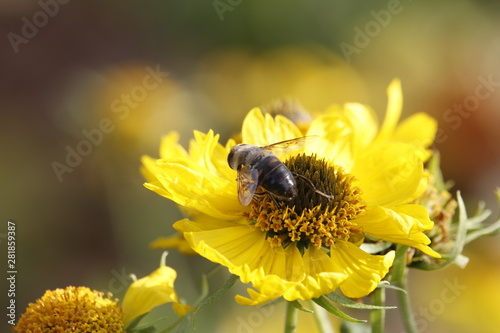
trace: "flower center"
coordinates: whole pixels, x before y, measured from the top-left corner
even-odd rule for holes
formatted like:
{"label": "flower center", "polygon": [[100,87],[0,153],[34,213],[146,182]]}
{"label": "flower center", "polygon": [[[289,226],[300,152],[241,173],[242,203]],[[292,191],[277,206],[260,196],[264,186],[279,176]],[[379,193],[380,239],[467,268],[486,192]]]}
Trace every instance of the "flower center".
{"label": "flower center", "polygon": [[[251,209],[247,217],[251,224],[265,232],[268,240],[272,245],[285,247],[294,243],[302,252],[312,244],[318,247],[328,248],[335,245],[335,240],[340,239],[356,243],[364,239],[360,228],[352,220],[367,208],[362,198],[360,188],[353,186],[354,177],[344,171],[342,167],[330,165],[327,161],[311,156],[301,154],[291,158],[284,163],[291,172],[301,176],[295,176],[299,195],[288,201],[278,199],[269,194],[257,197],[251,204]],[[333,199],[324,195],[334,195]],[[310,183],[303,179],[304,176]]]}
{"label": "flower center", "polygon": [[124,332],[122,320],[122,311],[118,304],[118,300],[111,298],[111,294],[105,295],[101,292],[91,290],[85,287],[75,287],[71,286],[64,289],[48,290],[43,296],[34,303],[30,303],[26,310],[13,330],[20,332],[89,332],[96,331],[103,332],[120,333]]}

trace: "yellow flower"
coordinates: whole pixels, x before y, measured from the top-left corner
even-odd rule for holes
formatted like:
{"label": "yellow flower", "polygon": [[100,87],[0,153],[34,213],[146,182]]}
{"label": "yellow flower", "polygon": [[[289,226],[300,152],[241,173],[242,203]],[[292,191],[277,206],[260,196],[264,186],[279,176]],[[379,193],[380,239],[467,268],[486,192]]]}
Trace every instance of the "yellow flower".
{"label": "yellow flower", "polygon": [[178,301],[178,297],[174,289],[174,282],[177,276],[176,271],[170,267],[165,266],[164,262],[166,254],[166,251],[162,257],[162,263],[160,267],[147,276],[133,282],[129,287],[124,297],[122,305],[123,311],[123,321],[126,326],[132,319],[149,312],[154,308],[163,304],[169,303],[173,303],[174,309],[179,316],[182,316],[191,310],[191,306],[180,304]]}
{"label": "yellow flower", "polygon": [[193,309],[189,306],[179,303],[173,285],[177,275],[175,270],[164,265],[166,251],[162,257],[162,262],[160,267],[148,276],[133,282],[128,289],[121,308],[118,304],[118,300],[111,300],[111,292],[105,298],[103,292],[93,291],[86,287],[75,287],[71,286],[64,289],[48,290],[39,300],[30,304],[14,329],[19,332],[115,332],[125,332],[123,327],[129,324],[131,320],[151,311],[154,307],[171,302],[176,313],[181,317]]}
{"label": "yellow flower", "polygon": [[[159,160],[143,157],[144,173],[148,182],[144,186],[178,203],[190,218],[176,222],[174,226],[185,238],[194,250],[211,261],[224,265],[244,283],[251,283],[255,289],[248,289],[249,297],[237,296],[239,304],[258,305],[282,296],[287,300],[308,300],[332,292],[339,287],[347,297],[362,297],[373,291],[392,265],[394,255],[392,251],[384,255],[371,255],[360,249],[365,236],[415,247],[429,255],[439,257],[428,245],[431,241],[422,233],[433,226],[425,207],[410,203],[423,193],[428,182],[422,163],[430,156],[426,148],[432,142],[436,129],[436,122],[425,114],[417,114],[398,125],[402,103],[400,84],[395,80],[388,88],[389,101],[385,120],[379,129],[372,111],[361,104],[347,104],[343,108],[333,107],[311,120],[306,135],[318,137],[315,142],[304,147],[299,155],[290,153],[279,155],[280,160],[293,172],[309,179],[313,186],[306,181],[297,180],[298,195],[289,201],[278,199],[270,195],[257,195],[249,206],[242,206],[238,199],[236,178],[238,174],[228,166],[227,157],[235,142],[231,139],[224,146],[219,143],[219,136],[210,131],[206,134],[195,131],[188,152],[177,143],[177,134],[172,133],[163,138]],[[287,118],[263,113],[258,109],[252,109],[244,120],[241,133],[242,143],[263,146],[303,136],[300,128]],[[317,190],[335,197],[330,199],[314,190],[313,185]]]}
{"label": "yellow flower", "polygon": [[181,234],[177,234],[169,237],[160,237],[151,242],[150,247],[153,249],[168,249],[173,248],[177,249],[182,253],[186,255],[197,255],[197,252],[194,251],[189,244]]}
{"label": "yellow flower", "polygon": [[84,287],[75,287],[71,286],[64,289],[47,290],[43,296],[34,303],[30,303],[26,311],[19,320],[18,324],[14,327],[14,331],[23,332],[69,332],[124,332],[121,318],[122,316],[121,309],[115,300],[110,299],[110,293],[106,298],[102,292],[92,291],[88,288]]}

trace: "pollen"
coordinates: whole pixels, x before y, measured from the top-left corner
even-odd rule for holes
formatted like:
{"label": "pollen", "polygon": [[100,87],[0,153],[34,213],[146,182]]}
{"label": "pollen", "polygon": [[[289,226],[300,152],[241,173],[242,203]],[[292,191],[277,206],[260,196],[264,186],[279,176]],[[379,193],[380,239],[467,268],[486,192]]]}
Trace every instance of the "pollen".
{"label": "pollen", "polygon": [[[335,240],[344,240],[356,243],[362,240],[363,236],[361,228],[352,220],[366,210],[366,205],[362,199],[362,193],[360,188],[353,185],[355,178],[339,166],[335,166],[323,159],[319,159],[314,155],[300,154],[284,162],[288,169],[296,175],[298,195],[290,201],[280,200],[268,194],[260,196],[256,196],[250,207],[250,211],[247,216],[249,223],[266,234],[267,239],[272,245],[285,247],[294,244],[302,251],[312,245],[326,248],[335,247]],[[309,179],[309,183],[302,178]]]}
{"label": "pollen", "polygon": [[24,332],[106,332],[124,332],[122,321],[122,311],[116,300],[111,299],[111,294],[107,294],[106,298],[102,292],[92,291],[88,288],[84,287],[75,287],[71,286],[64,289],[49,290],[39,299],[34,303],[30,303],[26,310],[15,327],[13,331]]}

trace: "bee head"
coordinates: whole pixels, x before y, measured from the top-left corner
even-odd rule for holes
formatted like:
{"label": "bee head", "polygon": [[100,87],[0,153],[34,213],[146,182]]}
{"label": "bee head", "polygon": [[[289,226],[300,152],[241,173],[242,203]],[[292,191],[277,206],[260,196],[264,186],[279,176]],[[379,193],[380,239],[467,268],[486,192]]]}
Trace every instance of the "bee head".
{"label": "bee head", "polygon": [[243,164],[245,164],[246,157],[248,154],[248,148],[253,146],[246,144],[238,144],[234,146],[233,146],[228,156],[227,160],[230,167],[234,170],[238,170],[239,167]]}

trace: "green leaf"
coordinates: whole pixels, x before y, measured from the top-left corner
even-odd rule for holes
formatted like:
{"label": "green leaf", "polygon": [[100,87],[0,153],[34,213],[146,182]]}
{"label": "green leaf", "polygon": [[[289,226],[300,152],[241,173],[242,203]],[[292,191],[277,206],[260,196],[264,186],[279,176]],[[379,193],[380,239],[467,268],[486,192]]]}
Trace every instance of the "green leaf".
{"label": "green leaf", "polygon": [[486,227],[480,228],[476,230],[469,233],[466,238],[466,244],[470,243],[471,242],[480,237],[488,235],[489,236],[497,234],[500,232],[500,218],[499,220],[490,225]]}
{"label": "green leaf", "polygon": [[125,329],[127,332],[131,332],[136,328],[139,323],[149,312],[147,313],[145,313],[133,319],[129,322],[125,328]]}
{"label": "green leaf", "polygon": [[478,208],[473,217],[469,217],[468,220],[468,229],[473,229],[474,227],[478,228],[482,228],[482,224],[492,213],[492,211],[488,209],[484,209],[484,203],[480,202]]}
{"label": "green leaf", "polygon": [[197,308],[194,314],[193,321],[193,327],[197,315],[200,310],[206,306],[217,301],[218,300],[229,291],[234,284],[238,279],[239,277],[233,274],[232,273],[229,277],[220,289],[219,289],[212,295],[203,301]]}
{"label": "green leaf", "polygon": [[294,301],[289,301],[290,304],[297,309],[302,311],[305,312],[310,313],[314,313],[314,311],[304,307],[301,303],[296,300]]}
{"label": "green leaf", "polygon": [[158,333],[167,333],[172,331],[175,329],[177,330],[174,332],[187,332],[188,330],[188,321],[186,320],[188,316],[183,316],[185,317],[180,318],[174,323],[168,327],[164,330]]}
{"label": "green leaf", "polygon": [[376,288],[383,288],[395,290],[401,292],[405,294],[408,294],[406,290],[400,287],[393,285],[386,281],[382,281],[382,283]]}
{"label": "green leaf", "polygon": [[188,322],[184,319],[187,319],[188,315],[185,316],[180,318],[179,318],[172,324],[166,328],[160,331],[159,333],[166,333],[170,332],[175,329],[179,327],[181,327],[176,331],[180,331],[184,332],[188,330],[187,329],[183,329],[181,328],[187,326],[186,322]]}
{"label": "green leaf", "polygon": [[366,322],[366,320],[361,320],[351,317],[340,310],[334,306],[323,296],[320,296],[322,297],[312,299],[315,303],[322,307],[327,311],[336,316],[340,318],[348,321],[360,323],[361,322]]}
{"label": "green leaf", "polygon": [[[478,212],[474,218],[478,219],[479,221],[478,229],[469,233],[466,239],[466,244],[482,236],[486,236],[486,235],[490,236],[495,235],[500,233],[500,219],[486,227],[482,226],[481,223],[491,214],[491,210],[485,210],[483,206],[478,206]],[[495,193],[500,206],[500,188],[497,188]]]}
{"label": "green leaf", "polygon": [[194,304],[201,304],[208,296],[209,292],[209,288],[208,279],[206,274],[202,274],[201,277],[201,294],[198,298]]}
{"label": "green leaf", "polygon": [[341,323],[340,332],[343,333],[371,333],[371,330],[370,325],[363,323],[354,323],[345,321]]}
{"label": "green leaf", "polygon": [[127,326],[127,328],[125,328],[126,332],[131,333],[150,333],[157,332],[157,328],[154,326],[156,325],[163,321],[165,321],[169,319],[166,317],[161,317],[147,323],[143,323],[132,328],[132,327]]}
{"label": "green leaf", "polygon": [[393,306],[379,306],[366,304],[358,303],[342,295],[341,295],[334,292],[333,293],[327,294],[325,296],[330,299],[330,300],[343,306],[348,308],[361,309],[373,310],[374,309],[393,309],[397,307]]}
{"label": "green leaf", "polygon": [[127,333],[155,333],[157,331],[155,327],[149,326],[148,327],[140,328],[135,328],[131,330],[126,330]]}

